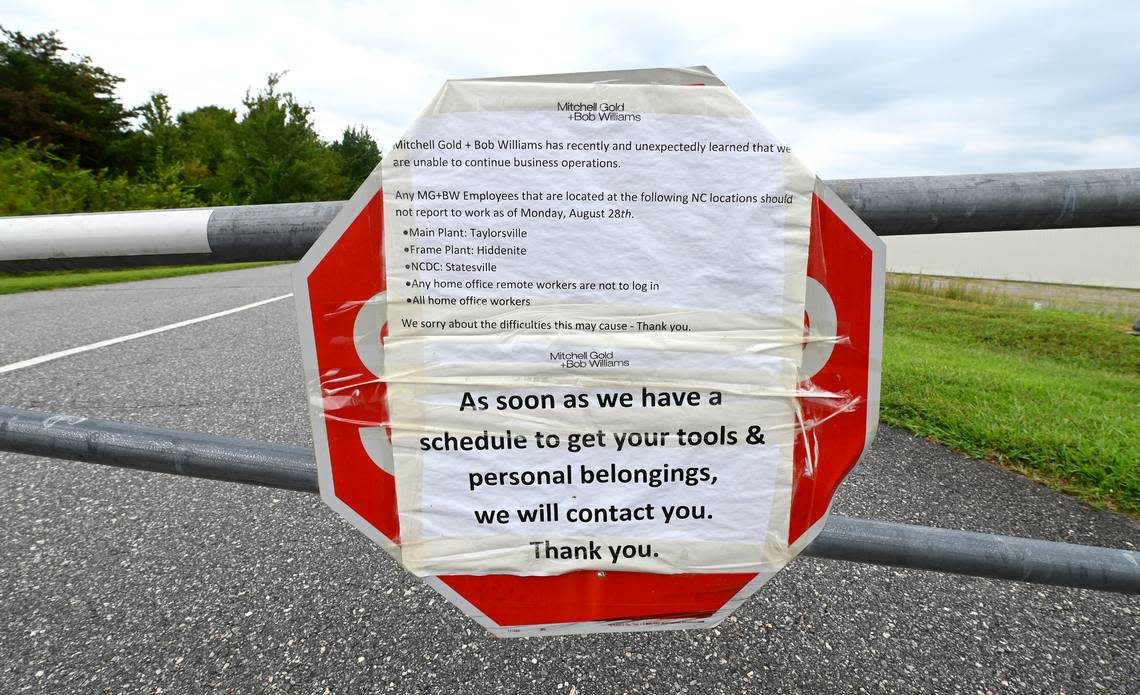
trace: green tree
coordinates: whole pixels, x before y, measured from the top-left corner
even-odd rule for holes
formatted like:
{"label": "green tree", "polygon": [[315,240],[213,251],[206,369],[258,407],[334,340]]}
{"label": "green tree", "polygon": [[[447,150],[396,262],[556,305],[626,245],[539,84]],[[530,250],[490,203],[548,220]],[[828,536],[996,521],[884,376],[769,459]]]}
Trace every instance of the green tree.
{"label": "green tree", "polygon": [[180,132],[173,118],[167,95],[155,92],[148,101],[137,110],[142,119],[138,131],[145,145],[145,166],[153,173],[161,172],[179,159]]}
{"label": "green tree", "polygon": [[266,88],[254,95],[247,94],[243,102],[247,110],[236,129],[232,152],[221,165],[221,172],[234,202],[252,204],[311,201],[334,197],[347,187],[332,152],[324,146],[310,119],[313,108],[299,104],[291,93],[276,91],[281,74],[270,74]]}
{"label": "green tree", "polygon": [[150,203],[163,206],[255,204],[348,198],[380,160],[380,149],[364,127],[346,127],[340,140],[325,143],[312,125],[313,109],[279,88],[281,74],[271,74],[264,89],[247,91],[242,113],[212,105],[176,115],[165,93],[155,93],[137,109],[126,109],[115,99],[114,90],[122,80],[97,67],[87,57],[64,58],[65,48],[54,32],[30,36],[0,27],[0,154],[7,175],[2,180],[8,189],[0,192],[2,208],[16,213],[136,208]]}
{"label": "green tree", "polygon": [[346,180],[347,187],[343,192],[341,197],[350,197],[372,171],[381,159],[380,149],[375,141],[362,125],[360,128],[348,127],[344,130],[341,140],[330,144],[329,148],[337,158],[340,173]]}
{"label": "green tree", "polygon": [[182,141],[182,154],[188,158],[201,163],[211,172],[217,172],[228,153],[233,148],[238,124],[236,111],[216,106],[205,106],[178,115],[177,122]]}
{"label": "green tree", "polygon": [[53,32],[29,35],[0,27],[0,139],[9,143],[37,142],[65,160],[76,160],[83,167],[95,169],[107,167],[123,168],[132,165],[124,149],[129,121],[134,114],[119,103],[113,92],[121,79],[92,64],[89,58],[81,55],[69,61],[61,57],[66,48]]}
{"label": "green tree", "polygon": [[23,144],[0,149],[0,215],[19,215],[190,207],[202,204],[180,185],[151,181],[132,180],[124,174],[113,174],[106,170],[93,171],[79,167],[74,161],[65,161],[39,148]]}
{"label": "green tree", "polygon": [[226,179],[220,175],[228,158],[235,158],[235,144],[237,140],[238,123],[236,111],[215,106],[207,106],[177,115],[177,124],[179,139],[178,153],[181,158],[181,174],[186,182],[195,187],[197,194],[204,202],[214,205],[232,204],[236,198],[230,193]]}

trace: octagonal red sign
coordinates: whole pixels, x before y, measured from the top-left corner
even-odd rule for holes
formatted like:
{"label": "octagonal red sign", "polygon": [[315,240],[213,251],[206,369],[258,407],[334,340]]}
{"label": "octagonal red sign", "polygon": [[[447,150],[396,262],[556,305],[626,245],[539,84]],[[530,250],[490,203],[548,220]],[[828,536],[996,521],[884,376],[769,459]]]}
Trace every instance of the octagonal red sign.
{"label": "octagonal red sign", "polygon": [[[400,560],[401,554],[400,518],[389,426],[388,388],[384,381],[384,341],[388,334],[388,273],[385,261],[385,218],[381,176],[379,168],[352,198],[295,270],[295,289],[322,498],[334,510]],[[834,193],[817,182],[812,199],[807,265],[806,322],[809,331],[797,399],[797,422],[786,524],[789,558],[806,546],[821,529],[836,487],[869,447],[877,425],[884,273],[884,246]],[[441,574],[424,579],[469,616],[501,636],[620,630],[646,630],[712,626],[719,622],[780,569],[776,565],[771,571],[666,573],[587,569],[545,576],[521,576],[501,573]],[[693,79],[688,71],[674,75],[675,80]],[[700,81],[718,85],[710,72]],[[637,72],[622,79],[644,79]]]}

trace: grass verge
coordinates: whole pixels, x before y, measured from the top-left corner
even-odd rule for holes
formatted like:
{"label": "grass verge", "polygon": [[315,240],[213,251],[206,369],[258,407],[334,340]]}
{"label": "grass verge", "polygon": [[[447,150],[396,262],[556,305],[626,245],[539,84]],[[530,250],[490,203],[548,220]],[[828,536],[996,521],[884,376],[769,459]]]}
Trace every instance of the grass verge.
{"label": "grass verge", "polygon": [[1117,319],[1051,310],[1044,310],[950,297],[896,288],[887,291],[882,400],[882,420],[948,445],[970,455],[995,461],[1098,506],[1134,514],[1140,513],[1140,338],[1123,334],[1129,326]]}
{"label": "grass verge", "polygon": [[1136,289],[1065,285],[1052,283],[932,276],[919,274],[887,273],[887,288],[980,303],[1027,307],[1038,309],[1057,309],[1062,311],[1090,314],[1130,321],[1135,320],[1140,310],[1140,290]]}
{"label": "grass verge", "polygon": [[114,269],[89,269],[54,271],[39,271],[8,273],[0,273],[0,295],[24,292],[67,288],[154,279],[251,268],[279,264],[279,260],[267,262],[256,262],[202,265],[160,266],[140,268]]}

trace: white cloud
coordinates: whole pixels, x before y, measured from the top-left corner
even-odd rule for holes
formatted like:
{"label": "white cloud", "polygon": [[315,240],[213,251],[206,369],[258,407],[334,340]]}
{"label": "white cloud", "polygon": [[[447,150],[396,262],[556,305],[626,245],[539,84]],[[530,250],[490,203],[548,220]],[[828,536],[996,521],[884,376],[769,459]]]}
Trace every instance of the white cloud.
{"label": "white cloud", "polygon": [[335,138],[347,124],[365,124],[386,149],[447,78],[707,63],[752,106],[762,120],[825,178],[981,171],[1136,166],[1140,152],[1140,92],[1134,85],[1140,70],[1140,44],[1129,35],[1140,23],[1140,11],[1127,2],[992,2],[985,5],[892,2],[730,3],[610,2],[548,3],[524,2],[354,2],[236,3],[207,0],[195,3],[61,0],[51,3],[5,1],[3,25],[29,33],[57,29],[68,47],[127,80],[119,91],[127,104],[142,103],[153,90],[166,92],[177,110],[212,104],[238,108],[246,89],[263,86],[267,73],[289,70],[282,86],[316,108],[316,122],[324,137]]}

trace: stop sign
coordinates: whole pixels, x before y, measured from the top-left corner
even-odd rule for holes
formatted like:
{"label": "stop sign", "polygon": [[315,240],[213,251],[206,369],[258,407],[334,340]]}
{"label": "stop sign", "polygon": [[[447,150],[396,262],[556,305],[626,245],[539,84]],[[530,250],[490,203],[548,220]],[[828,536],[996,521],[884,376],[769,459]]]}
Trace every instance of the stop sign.
{"label": "stop sign", "polygon": [[[321,494],[329,506],[400,560],[400,526],[384,370],[384,341],[388,333],[382,180],[378,169],[361,187],[296,268],[294,279]],[[817,181],[812,200],[807,272],[805,348],[791,479],[782,482],[790,492],[786,562],[810,542],[821,529],[836,487],[870,445],[877,424],[884,274],[884,246],[835,194]],[[548,576],[520,576],[512,574],[444,574],[423,579],[468,615],[499,636],[707,627],[717,624],[783,566],[782,562],[762,572],[680,573],[581,570]]]}

